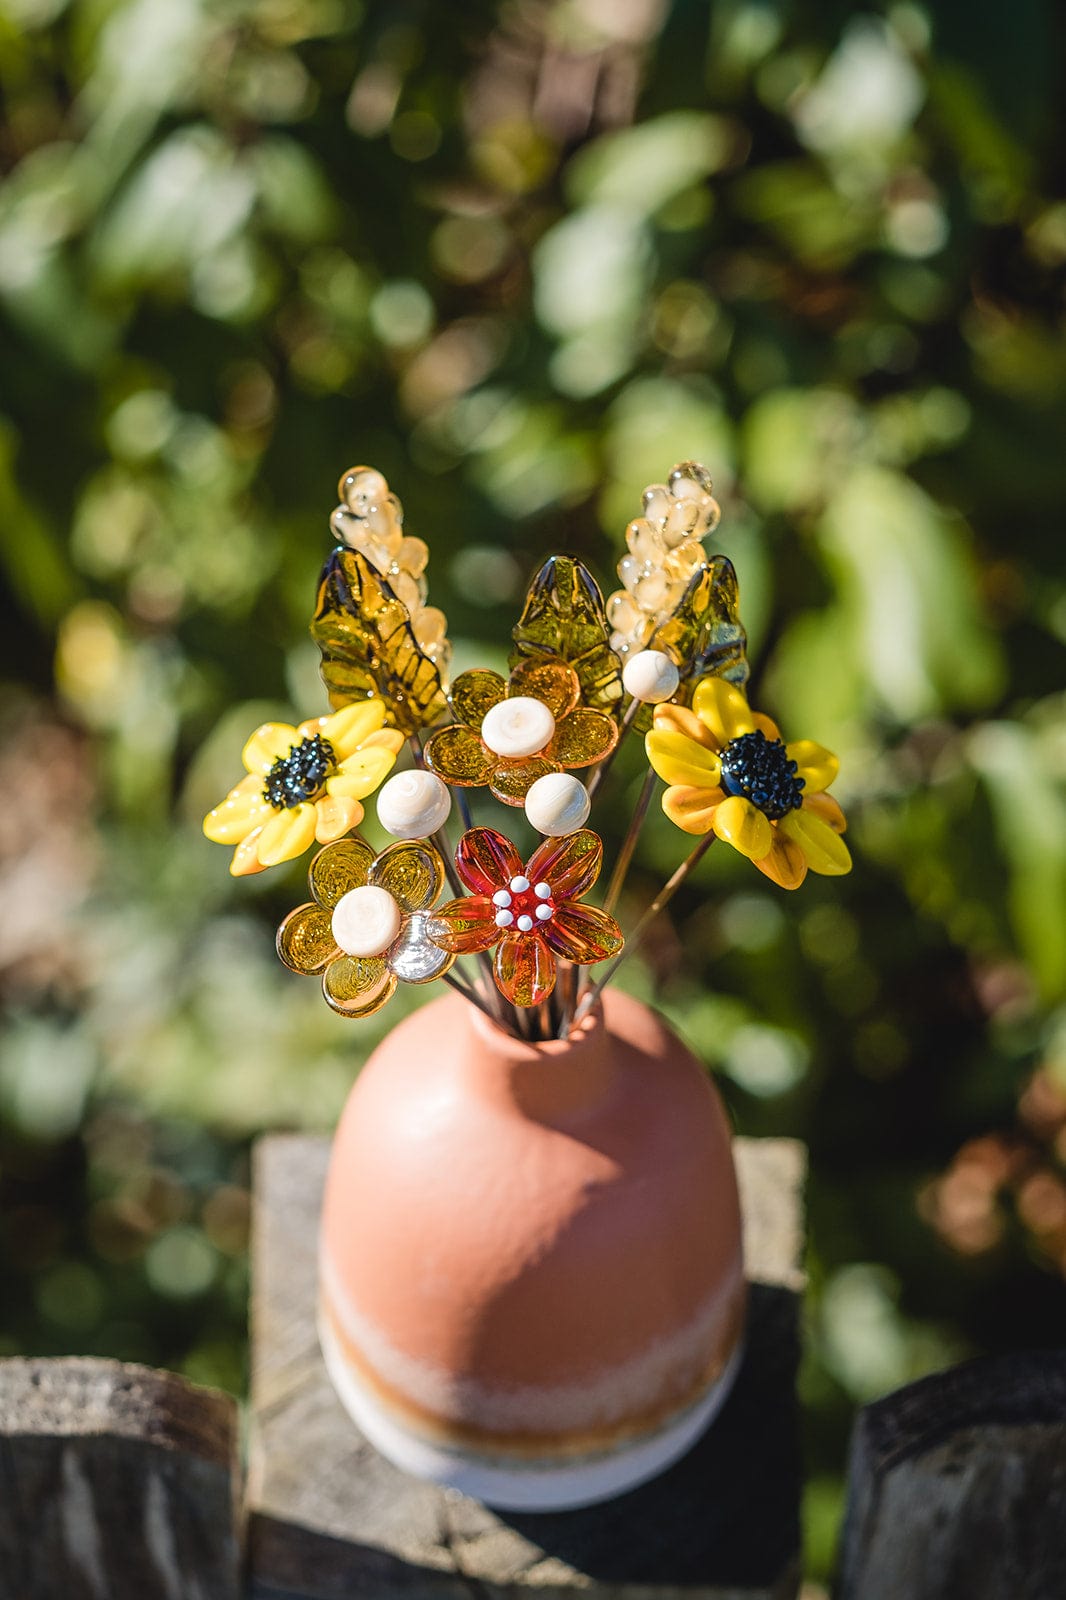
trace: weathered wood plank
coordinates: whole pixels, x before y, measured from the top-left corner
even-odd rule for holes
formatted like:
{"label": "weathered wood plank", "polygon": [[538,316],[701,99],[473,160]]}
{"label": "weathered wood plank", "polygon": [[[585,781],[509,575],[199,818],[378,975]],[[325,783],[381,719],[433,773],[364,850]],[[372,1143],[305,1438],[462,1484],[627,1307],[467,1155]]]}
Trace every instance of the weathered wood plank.
{"label": "weathered wood plank", "polygon": [[236,1406],[230,1397],[189,1384],[176,1375],[106,1360],[72,1358],[52,1361],[12,1359],[0,1362],[0,1600],[235,1600],[241,1591],[237,1504],[238,1484]]}
{"label": "weathered wood plank", "polygon": [[256,1153],[256,1215],[253,1249],[252,1378],[249,1496],[251,1584],[255,1600],[370,1600],[513,1600],[535,1593],[542,1600],[573,1600],[579,1592],[594,1600],[670,1600],[682,1594],[708,1600],[761,1600],[795,1595],[797,1583],[799,1471],[796,1416],[797,1292],[801,1289],[803,1148],[791,1141],[737,1141],[747,1265],[753,1288],[747,1348],[742,1371],[717,1423],[685,1459],[653,1483],[590,1510],[547,1514],[498,1513],[453,1492],[438,1489],[400,1474],[364,1441],[333,1396],[318,1350],[314,1324],[317,1224],[328,1153],[326,1140],[294,1135],[261,1140]]}
{"label": "weathered wood plank", "polygon": [[856,1422],[851,1449],[848,1507],[842,1549],[839,1600],[1061,1600],[1066,1594],[1066,1352],[1033,1352],[983,1358],[921,1380],[865,1408]]}

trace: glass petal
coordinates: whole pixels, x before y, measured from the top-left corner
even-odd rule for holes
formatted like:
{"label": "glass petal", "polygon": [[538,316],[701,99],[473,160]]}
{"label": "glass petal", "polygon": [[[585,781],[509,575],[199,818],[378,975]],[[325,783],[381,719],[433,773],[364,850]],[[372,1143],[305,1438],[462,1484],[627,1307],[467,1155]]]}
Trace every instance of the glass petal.
{"label": "glass petal", "polygon": [[312,901],[296,908],[287,915],[278,928],[276,938],[277,952],[282,962],[292,971],[306,975],[322,971],[328,962],[339,953],[332,932],[330,914]]}
{"label": "glass petal", "polygon": [[432,940],[442,949],[461,954],[472,953],[488,949],[499,940],[500,931],[495,922],[495,907],[489,896],[473,896],[456,899],[439,908],[429,919],[427,931]]}
{"label": "glass petal", "polygon": [[456,955],[434,943],[428,933],[429,916],[424,913],[416,913],[406,918],[399,936],[387,952],[386,959],[393,974],[402,981],[417,984],[428,983],[439,977],[453,965]]}
{"label": "glass petal", "polygon": [[743,693],[724,678],[713,676],[704,679],[697,687],[693,696],[693,709],[722,747],[732,739],[755,730],[753,716]]}
{"label": "glass petal", "polygon": [[323,909],[332,910],[346,893],[367,883],[370,868],[374,859],[374,852],[364,838],[343,838],[321,850],[312,860],[309,871],[309,886],[313,898]]}
{"label": "glass petal", "polygon": [[355,752],[366,738],[383,727],[386,719],[386,705],[379,697],[370,700],[357,701],[322,719],[321,734],[329,741],[340,761]]}
{"label": "glass petal", "polygon": [[790,890],[798,888],[803,882],[807,873],[807,862],[799,845],[775,828],[773,845],[769,853],[753,863],[763,874],[783,888]]}
{"label": "glass petal", "polygon": [[655,706],[653,724],[656,732],[672,732],[684,735],[693,740],[703,748],[714,751],[718,748],[710,731],[701,721],[691,709],[671,703]]}
{"label": "glass petal", "polygon": [[846,831],[846,817],[841,807],[834,797],[826,793],[812,794],[805,793],[803,799],[803,810],[811,812],[820,817],[838,834]]}
{"label": "glass petal", "polygon": [[262,833],[262,827],[257,827],[237,846],[231,859],[229,871],[232,876],[239,877],[254,875],[265,869],[258,856],[259,843]]}
{"label": "glass petal", "polygon": [[721,763],[717,754],[690,739],[685,734],[664,729],[657,725],[645,738],[645,747],[649,762],[654,771],[668,784],[712,788],[718,785],[721,774]]}
{"label": "glass petal", "polygon": [[258,846],[259,861],[265,867],[273,866],[299,856],[314,842],[317,817],[315,807],[311,802],[304,802],[294,807],[275,812],[263,827]]}
{"label": "glass petal", "polygon": [[525,874],[531,883],[546,881],[551,887],[556,904],[563,900],[580,899],[592,886],[598,877],[602,861],[602,844],[598,835],[591,829],[582,829],[568,835],[544,841],[533,854],[526,867]]}
{"label": "glass petal", "polygon": [[498,673],[485,669],[474,669],[459,674],[450,686],[448,697],[454,715],[458,721],[478,731],[486,713],[503,699],[506,693],[506,682]]}
{"label": "glass petal", "polygon": [[333,794],[345,794],[360,800],[368,796],[376,789],[391,770],[395,762],[395,756],[391,751],[379,745],[359,750],[344,759],[336,775],[327,780],[327,791]]}
{"label": "glass petal", "polygon": [[360,801],[347,796],[328,794],[315,802],[316,818],[316,838],[319,843],[327,844],[338,840],[362,821],[365,813]]}
{"label": "glass petal", "polygon": [[385,849],[375,860],[369,871],[369,883],[389,891],[405,914],[428,910],[439,897],[445,881],[444,863],[435,847],[427,841],[401,840]]}
{"label": "glass petal", "polygon": [[540,931],[542,937],[556,953],[579,965],[591,965],[617,954],[624,946],[624,936],[615,919],[599,908],[568,903],[556,909],[552,918],[544,923]]}
{"label": "glass petal", "polygon": [[248,739],[242,751],[242,761],[248,772],[265,775],[277,759],[288,755],[292,747],[300,742],[296,727],[287,724],[277,723],[264,723],[257,728]]}
{"label": "glass petal", "polygon": [[785,744],[788,758],[796,761],[798,769],[797,776],[803,779],[806,788],[812,792],[822,792],[831,785],[839,771],[839,759],[825,747],[811,740],[801,740]]}
{"label": "glass petal", "polygon": [[757,731],[762,731],[767,739],[778,742],[781,738],[779,726],[770,717],[762,713],[752,712],[752,720]]}
{"label": "glass petal", "polygon": [[833,876],[845,874],[851,870],[852,862],[849,850],[841,837],[827,822],[804,806],[790,813],[779,822],[777,830],[799,845],[810,869],[818,874]]}
{"label": "glass petal", "polygon": [[556,959],[537,932],[531,933],[505,933],[497,945],[494,961],[494,977],[500,992],[515,1005],[525,1007],[537,1005],[551,994],[556,982]]}
{"label": "glass petal", "polygon": [[362,742],[360,746],[361,751],[376,748],[382,748],[390,750],[395,756],[407,742],[404,736],[398,729],[386,727],[370,734]]}
{"label": "glass petal", "polygon": [[240,784],[203,819],[203,832],[209,840],[224,844],[238,844],[249,832],[262,826],[273,813],[273,808],[263,798],[261,777],[254,776],[254,788],[244,790]]}
{"label": "glass petal", "polygon": [[667,788],[662,797],[662,810],[677,827],[690,834],[703,835],[712,829],[716,809],[726,797],[719,787],[689,786],[678,785]]}
{"label": "glass petal", "polygon": [[424,754],[426,765],[449,783],[461,787],[478,786],[486,784],[495,759],[482,742],[478,733],[463,724],[456,724],[441,729],[434,733],[426,743]]}
{"label": "glass petal", "polygon": [[498,831],[485,827],[476,827],[467,831],[460,840],[455,857],[456,867],[463,882],[473,893],[491,896],[496,890],[507,886],[512,878],[522,873],[522,861],[514,845]]}
{"label": "glass petal", "polygon": [[508,697],[531,696],[548,706],[557,722],[561,720],[577,706],[580,696],[580,682],[576,671],[561,659],[548,657],[530,657],[518,663],[511,672],[507,689]]}
{"label": "glass petal", "polygon": [[497,758],[490,778],[490,788],[493,795],[503,803],[515,807],[522,806],[530,788],[537,778],[560,771],[559,764],[543,755],[513,760]]}
{"label": "glass petal", "polygon": [[773,841],[773,831],[767,818],[748,800],[741,796],[730,796],[717,807],[712,825],[716,835],[750,859],[759,860],[770,851]]}
{"label": "glass petal", "polygon": [[367,1016],[381,1008],[395,992],[398,980],[389,970],[384,958],[380,956],[364,958],[342,955],[328,964],[323,975],[323,994],[330,1007],[340,1014],[351,1018]]}
{"label": "glass petal", "polygon": [[568,769],[585,767],[602,759],[614,748],[619,736],[618,726],[613,719],[603,713],[583,707],[571,711],[557,726],[555,734],[546,754],[564,768]]}

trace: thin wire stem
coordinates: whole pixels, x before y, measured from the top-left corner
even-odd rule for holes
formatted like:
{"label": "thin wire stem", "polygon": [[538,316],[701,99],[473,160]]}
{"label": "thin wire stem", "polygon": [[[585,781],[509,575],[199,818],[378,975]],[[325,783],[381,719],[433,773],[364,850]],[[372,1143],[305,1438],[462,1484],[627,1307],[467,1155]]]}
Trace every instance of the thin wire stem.
{"label": "thin wire stem", "polygon": [[700,861],[715,839],[715,834],[710,830],[677,869],[645,912],[628,938],[624,948],[613,960],[599,979],[586,990],[576,1009],[571,1027],[576,1026],[596,1003],[601,993],[626,959],[638,948],[655,917],[663,910]]}
{"label": "thin wire stem", "polygon": [[656,774],[650,767],[644,780],[627,832],[614,867],[605,898],[603,909],[609,913],[613,910],[619,896],[649,808],[656,784]]}
{"label": "thin wire stem", "polygon": [[632,697],[619,726],[619,736],[614,746],[597,766],[588,783],[587,789],[590,800],[594,798],[610,768],[615,756],[643,703]]}
{"label": "thin wire stem", "polygon": [[559,1010],[560,1016],[555,1037],[562,1040],[568,1038],[572,1024],[572,1020],[577,998],[577,979],[578,969],[575,964],[561,961],[558,985],[562,992]]}
{"label": "thin wire stem", "polygon": [[493,1013],[481,998],[477,991],[464,980],[458,977],[453,969],[441,975],[444,981],[496,1025],[500,1025],[501,1019]]}

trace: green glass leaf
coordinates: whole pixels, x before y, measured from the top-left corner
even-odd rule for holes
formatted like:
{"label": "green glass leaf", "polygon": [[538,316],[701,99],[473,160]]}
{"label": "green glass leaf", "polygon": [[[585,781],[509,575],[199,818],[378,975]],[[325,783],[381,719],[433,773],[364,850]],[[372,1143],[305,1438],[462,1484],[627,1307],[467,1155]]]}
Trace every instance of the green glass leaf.
{"label": "green glass leaf", "polygon": [[593,576],[581,561],[562,553],[549,558],[537,572],[529,585],[522,615],[513,632],[514,645],[509,662],[513,668],[528,661],[551,657],[561,659],[577,671],[583,705],[614,714],[622,697],[621,665],[609,643],[610,629],[606,618],[602,594]]}
{"label": "green glass leaf", "polygon": [[334,709],[375,694],[388,706],[388,722],[407,736],[432,723],[447,710],[439,669],[417,644],[407,610],[386,581],[360,552],[338,545],[323,566],[311,633],[322,655],[321,672]]}
{"label": "green glass leaf", "polygon": [[750,670],[746,655],[746,633],[739,616],[739,589],[735,570],[731,561],[723,555],[716,555],[695,573],[674,613],[653,635],[648,647],[669,652],[678,665],[687,700],[693,687],[700,679],[709,675],[719,676],[741,688],[746,685]]}

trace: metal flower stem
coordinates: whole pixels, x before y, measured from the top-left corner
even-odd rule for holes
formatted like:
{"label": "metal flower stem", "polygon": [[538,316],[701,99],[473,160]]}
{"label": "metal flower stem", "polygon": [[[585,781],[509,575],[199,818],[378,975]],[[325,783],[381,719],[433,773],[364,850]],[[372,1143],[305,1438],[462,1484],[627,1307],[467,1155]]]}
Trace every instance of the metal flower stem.
{"label": "metal flower stem", "polygon": [[484,1014],[491,1022],[498,1023],[499,1019],[488,1007],[474,988],[452,970],[441,974],[444,981]]}
{"label": "metal flower stem", "polygon": [[716,838],[710,830],[677,869],[640,919],[627,940],[624,949],[614,959],[600,978],[583,995],[576,1009],[571,1027],[578,1025],[597,1002],[603,990],[614,976],[625,959],[638,948],[651,923],[669,902],[697,865]]}
{"label": "metal flower stem", "polygon": [[633,697],[622,718],[619,728],[619,736],[614,746],[595,769],[587,785],[587,789],[590,800],[594,798],[608,771],[618,750],[621,746],[626,733],[632,725],[643,703]]}
{"label": "metal flower stem", "polygon": [[603,909],[610,914],[616,904],[655,790],[656,776],[654,770],[649,768],[644,780],[628,829],[613,870],[605,898]]}

